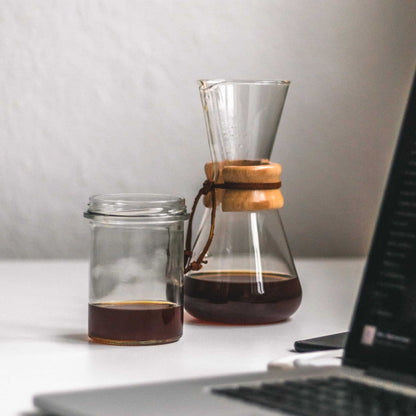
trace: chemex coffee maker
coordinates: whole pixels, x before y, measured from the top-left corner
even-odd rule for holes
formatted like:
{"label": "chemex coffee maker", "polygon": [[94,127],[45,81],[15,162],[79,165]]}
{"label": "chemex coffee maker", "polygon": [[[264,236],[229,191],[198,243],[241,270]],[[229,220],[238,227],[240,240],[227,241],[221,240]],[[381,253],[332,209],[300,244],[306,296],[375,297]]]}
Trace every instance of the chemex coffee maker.
{"label": "chemex coffee maker", "polygon": [[[233,324],[258,324],[282,321],[292,315],[300,305],[302,293],[300,284],[279,213],[284,203],[281,191],[281,165],[269,161],[290,81],[247,81],[201,80],[199,86],[212,161],[205,165],[206,180],[195,199],[188,228],[185,253],[185,307],[188,313],[197,318],[206,321]],[[200,199],[206,207],[194,243],[192,239],[193,218]]]}

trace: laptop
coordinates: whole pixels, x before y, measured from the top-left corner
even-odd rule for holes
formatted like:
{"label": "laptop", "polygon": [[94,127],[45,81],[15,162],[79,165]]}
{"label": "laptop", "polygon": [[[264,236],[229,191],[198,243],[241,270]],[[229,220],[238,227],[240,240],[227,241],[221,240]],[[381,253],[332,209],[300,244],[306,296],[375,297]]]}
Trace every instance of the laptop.
{"label": "laptop", "polygon": [[40,395],[35,396],[34,402],[37,407],[46,412],[58,415],[83,416],[129,415],[164,416],[170,414],[186,416],[223,415],[253,416],[270,415],[401,415],[416,415],[416,82],[414,78],[374,235],[341,366],[327,367],[307,367],[279,370],[272,369],[264,373],[173,382]]}

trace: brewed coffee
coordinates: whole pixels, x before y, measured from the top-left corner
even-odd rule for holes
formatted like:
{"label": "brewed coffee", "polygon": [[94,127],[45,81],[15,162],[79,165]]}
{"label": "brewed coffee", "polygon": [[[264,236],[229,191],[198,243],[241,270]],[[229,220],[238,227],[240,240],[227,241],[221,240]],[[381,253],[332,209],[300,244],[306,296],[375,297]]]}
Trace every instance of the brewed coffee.
{"label": "brewed coffee", "polygon": [[182,334],[183,316],[183,311],[182,307],[174,303],[158,301],[134,301],[130,302],[108,302],[89,305],[89,337],[94,341],[109,344],[153,344],[171,342],[175,341],[180,338]]}
{"label": "brewed coffee", "polygon": [[255,272],[245,271],[195,273],[185,278],[185,298],[186,310],[192,315],[202,320],[232,324],[257,324],[275,322],[285,320],[297,310],[301,301],[301,288],[298,278],[282,274],[264,273],[257,278]]}

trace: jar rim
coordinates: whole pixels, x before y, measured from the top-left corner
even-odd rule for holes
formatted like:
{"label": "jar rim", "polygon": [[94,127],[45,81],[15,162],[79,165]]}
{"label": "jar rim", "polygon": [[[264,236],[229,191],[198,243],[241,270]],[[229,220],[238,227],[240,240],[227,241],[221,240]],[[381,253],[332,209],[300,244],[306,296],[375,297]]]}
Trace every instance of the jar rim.
{"label": "jar rim", "polygon": [[201,90],[207,90],[218,86],[224,84],[242,85],[257,86],[268,85],[281,86],[288,87],[291,82],[290,80],[280,79],[266,79],[262,80],[256,79],[199,79],[197,82]]}
{"label": "jar rim", "polygon": [[116,193],[114,194],[100,194],[94,195],[89,198],[88,208],[84,215],[87,218],[92,219],[103,216],[107,217],[154,218],[163,218],[182,217],[179,219],[187,219],[188,216],[184,198],[166,194],[144,193]]}

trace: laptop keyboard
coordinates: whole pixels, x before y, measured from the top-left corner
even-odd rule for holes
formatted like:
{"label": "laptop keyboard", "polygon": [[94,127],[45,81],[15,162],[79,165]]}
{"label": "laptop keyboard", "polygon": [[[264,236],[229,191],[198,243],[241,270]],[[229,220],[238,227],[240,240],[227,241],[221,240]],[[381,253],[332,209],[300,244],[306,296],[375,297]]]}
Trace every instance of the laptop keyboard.
{"label": "laptop keyboard", "polygon": [[277,383],[264,383],[258,386],[224,387],[213,389],[213,393],[241,400],[296,415],[303,416],[315,416],[319,415],[338,416],[399,416],[416,415],[416,397],[407,396],[400,393],[389,391],[352,380],[335,377],[323,378],[303,379],[299,381],[289,381]]}

